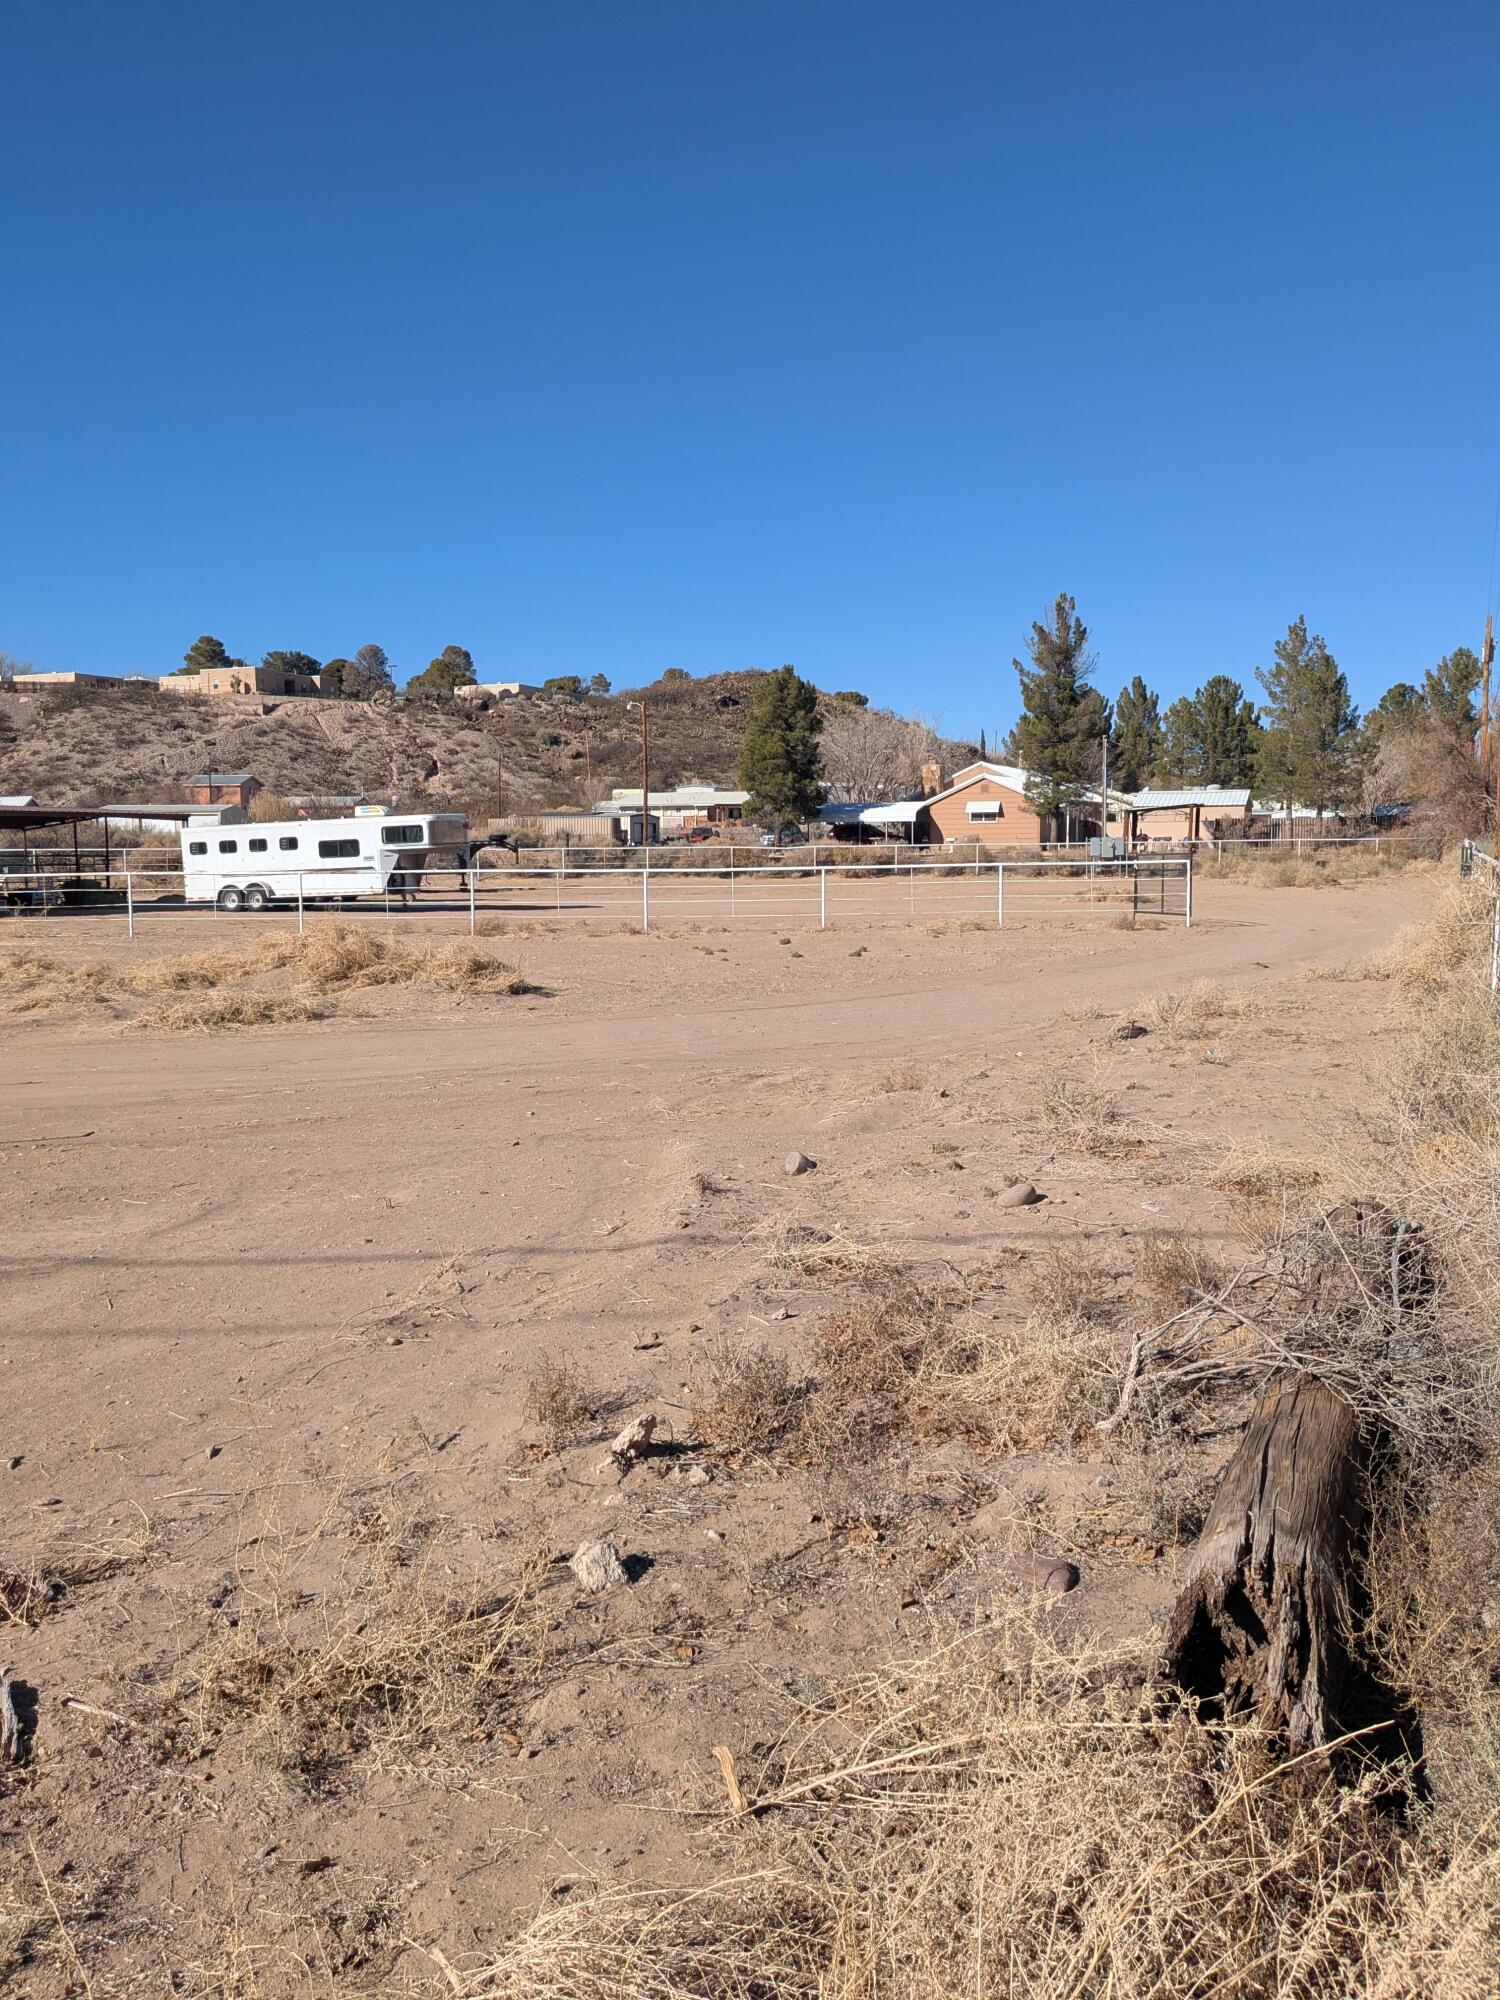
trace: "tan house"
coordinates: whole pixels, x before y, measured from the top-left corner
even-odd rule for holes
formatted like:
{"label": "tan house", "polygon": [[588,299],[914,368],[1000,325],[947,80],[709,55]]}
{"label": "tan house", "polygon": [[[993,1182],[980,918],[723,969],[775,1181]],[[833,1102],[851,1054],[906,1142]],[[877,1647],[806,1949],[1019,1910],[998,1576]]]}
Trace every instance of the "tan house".
{"label": "tan house", "polygon": [[1250,816],[1251,798],[1250,790],[1205,785],[1172,789],[1149,788],[1132,795],[1127,823],[1128,838],[1133,842],[1192,843],[1227,829],[1241,828]]}
{"label": "tan house", "polygon": [[199,694],[212,696],[257,695],[318,697],[322,692],[320,675],[294,674],[241,663],[163,676],[159,684],[162,688],[184,694]]}

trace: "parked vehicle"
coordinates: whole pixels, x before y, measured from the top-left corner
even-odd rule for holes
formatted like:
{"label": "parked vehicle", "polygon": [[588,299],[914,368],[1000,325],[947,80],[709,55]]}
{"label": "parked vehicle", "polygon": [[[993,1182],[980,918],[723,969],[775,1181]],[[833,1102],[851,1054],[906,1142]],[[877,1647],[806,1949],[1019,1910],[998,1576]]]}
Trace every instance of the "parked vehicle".
{"label": "parked vehicle", "polygon": [[464,868],[469,860],[468,822],[462,814],[364,816],[212,826],[190,825],[181,834],[184,888],[187,902],[214,902],[222,911],[262,910],[278,902],[414,892],[428,867]]}

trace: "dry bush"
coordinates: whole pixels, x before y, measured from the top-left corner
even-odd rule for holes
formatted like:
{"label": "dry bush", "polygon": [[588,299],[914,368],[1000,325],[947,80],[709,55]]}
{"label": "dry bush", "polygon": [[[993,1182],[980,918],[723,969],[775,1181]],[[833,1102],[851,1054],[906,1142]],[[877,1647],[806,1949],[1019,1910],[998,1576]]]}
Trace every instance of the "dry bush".
{"label": "dry bush", "polygon": [[401,1541],[396,1560],[386,1539],[357,1531],[334,1500],[314,1530],[295,1535],[274,1518],[254,1537],[255,1567],[240,1569],[236,1614],[182,1662],[176,1681],[161,1698],[160,1747],[165,1755],[190,1755],[229,1739],[298,1782],[318,1786],[358,1757],[377,1765],[435,1763],[459,1767],[492,1737],[517,1701],[537,1691],[548,1656],[549,1620],[538,1600],[551,1558],[539,1549],[524,1553],[511,1580],[499,1589],[478,1574],[459,1574],[419,1537]]}
{"label": "dry bush", "polygon": [[1396,980],[1403,987],[1421,994],[1439,991],[1455,980],[1475,977],[1487,961],[1490,933],[1490,896],[1488,883],[1475,877],[1451,883],[1438,899],[1429,919],[1421,924],[1402,928],[1388,946],[1365,961],[1362,969],[1366,977]]}
{"label": "dry bush", "polygon": [[96,1006],[109,1005],[119,997],[116,973],[108,964],[96,961],[70,962],[27,948],[0,956],[0,991],[12,995],[7,1011],[18,1014],[42,1011],[77,1003]]}
{"label": "dry bush", "polygon": [[598,1436],[600,1423],[610,1405],[609,1393],[585,1378],[570,1359],[556,1361],[545,1357],[528,1379],[524,1404],[525,1417],[538,1431],[547,1450],[555,1452]]}
{"label": "dry bush", "polygon": [[516,968],[495,959],[468,940],[410,943],[363,926],[336,922],[316,925],[304,933],[282,932],[268,934],[246,952],[248,970],[285,969],[297,974],[317,991],[328,992],[418,982],[462,993],[516,995],[536,990]]}
{"label": "dry bush", "polygon": [[1259,996],[1244,989],[1227,988],[1216,982],[1198,980],[1185,990],[1160,992],[1150,995],[1141,1005],[1139,1016],[1147,1025],[1173,1039],[1199,1036],[1226,1018],[1241,1019],[1257,1011]]}
{"label": "dry bush", "polygon": [[105,1545],[69,1544],[15,1566],[0,1566],[0,1620],[34,1628],[46,1617],[66,1606],[72,1593],[120,1574],[144,1561],[149,1545],[149,1533],[134,1540]]}
{"label": "dry bush", "polygon": [[1150,1303],[1164,1312],[1175,1312],[1205,1293],[1214,1292],[1229,1275],[1222,1263],[1209,1249],[1202,1237],[1190,1238],[1158,1230],[1147,1233],[1142,1242],[1138,1278],[1139,1288]]}
{"label": "dry bush", "polygon": [[925,1074],[913,1064],[902,1064],[887,1070],[876,1083],[876,1090],[883,1094],[893,1094],[919,1091],[925,1086]]}
{"label": "dry bush", "polygon": [[1135,1141],[1120,1131],[1121,1095],[1099,1081],[1097,1074],[1091,1078],[1069,1069],[1058,1069],[1043,1079],[1039,1093],[1039,1107],[1045,1128],[1052,1143],[1063,1150],[1100,1157],[1112,1157],[1131,1150]]}
{"label": "dry bush", "polygon": [[141,1009],[134,1017],[130,1026],[143,1031],[213,1033],[235,1028],[285,1026],[324,1019],[328,1010],[305,994],[252,992],[248,993],[211,993],[175,1002],[161,1003]]}
{"label": "dry bush", "polygon": [[1072,1640],[1013,1615],[991,1631],[865,1677],[790,1723],[768,1759],[742,1775],[755,1819],[741,1824],[748,1852],[740,1875],[692,1892],[619,1891],[550,1907],[462,1985],[480,2000],[925,2000],[976,2000],[991,1993],[1054,2000],[1097,1994],[1125,2000],[1195,1995],[1481,1994],[1500,1946],[1500,1848],[1492,1831],[1454,1862],[1380,1809],[1378,1774],[1340,1788],[1317,1756],[1282,1766],[1253,1724],[1198,1726],[1186,1715],[1159,1722],[1142,1699],[1140,1654]]}
{"label": "dry bush", "polygon": [[696,1391],[691,1412],[691,1426],[699,1438],[729,1455],[738,1457],[764,1455],[783,1442],[805,1420],[808,1386],[794,1375],[787,1361],[765,1345],[725,1340],[714,1345],[706,1354],[707,1378]]}
{"label": "dry bush", "polygon": [[845,1232],[777,1217],[751,1231],[748,1242],[762,1246],[769,1266],[779,1275],[814,1285],[834,1284],[855,1280],[874,1280],[894,1273],[899,1267],[891,1252],[883,1246],[871,1244]]}
{"label": "dry bush", "polygon": [[1108,1315],[1113,1302],[1114,1282],[1109,1269],[1076,1245],[1053,1244],[1046,1252],[1030,1261],[1024,1268],[1022,1289],[1033,1310],[1050,1316],[1086,1323],[1098,1322]]}

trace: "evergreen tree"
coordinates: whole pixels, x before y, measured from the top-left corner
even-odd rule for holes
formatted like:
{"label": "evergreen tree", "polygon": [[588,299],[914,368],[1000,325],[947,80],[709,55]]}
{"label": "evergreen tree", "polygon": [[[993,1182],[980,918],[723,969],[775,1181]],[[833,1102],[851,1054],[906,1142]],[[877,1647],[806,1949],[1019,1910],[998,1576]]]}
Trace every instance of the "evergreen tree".
{"label": "evergreen tree", "polygon": [[1015,731],[1017,760],[1027,772],[1025,795],[1043,817],[1078,809],[1085,791],[1098,782],[1101,740],[1110,728],[1109,704],[1089,682],[1095,660],[1087,649],[1087,634],[1071,596],[1059,593],[1046,623],[1034,622],[1027,646],[1031,666],[1012,660],[1021,684],[1022,712]]}
{"label": "evergreen tree", "polygon": [[1478,725],[1478,715],[1475,698],[1480,685],[1482,669],[1478,658],[1468,647],[1460,647],[1425,672],[1421,692],[1421,699],[1428,720],[1435,725],[1465,736],[1472,736]]}
{"label": "evergreen tree", "polygon": [[1161,748],[1163,736],[1158,699],[1138,674],[1121,692],[1115,705],[1114,726],[1111,739],[1110,772],[1114,787],[1131,792],[1144,788],[1151,780]]}
{"label": "evergreen tree", "polygon": [[740,785],[751,794],[744,808],[745,817],[773,825],[810,819],[824,803],[819,737],[823,724],[817,706],[817,690],[788,664],[766,675],[757,688],[738,763]]}
{"label": "evergreen tree", "polygon": [[589,683],[589,692],[597,696],[605,696],[609,694],[611,686],[609,678],[602,672],[595,672],[591,677]]}
{"label": "evergreen tree", "polygon": [[1169,706],[1165,716],[1161,742],[1156,761],[1156,776],[1164,785],[1185,786],[1196,782],[1201,758],[1201,747],[1198,712],[1191,697],[1180,697]]}
{"label": "evergreen tree", "polygon": [[1242,686],[1227,675],[1212,675],[1193,695],[1199,762],[1196,782],[1227,788],[1249,787],[1253,780],[1259,731],[1254,706],[1245,696]]}
{"label": "evergreen tree", "polygon": [[235,664],[222,641],[210,635],[203,635],[196,639],[185,654],[182,667],[173,672],[190,674],[211,668],[228,668]]}
{"label": "evergreen tree", "polygon": [[985,731],[982,726],[979,734],[978,755],[980,761],[987,761],[987,752]]}
{"label": "evergreen tree", "polygon": [[323,662],[319,676],[321,689],[324,694],[338,696],[344,692],[345,675],[353,673],[353,662],[343,657],[336,657]]}
{"label": "evergreen tree", "polygon": [[464,647],[449,645],[425,669],[408,682],[406,693],[426,697],[439,697],[452,694],[458,687],[474,685],[477,679],[471,655]]}
{"label": "evergreen tree", "polygon": [[1347,681],[1320,635],[1309,635],[1305,619],[1299,616],[1276,645],[1274,665],[1256,672],[1267,698],[1261,709],[1268,725],[1259,750],[1259,786],[1278,800],[1319,811],[1340,808],[1351,798],[1357,781],[1357,711],[1350,699]]}

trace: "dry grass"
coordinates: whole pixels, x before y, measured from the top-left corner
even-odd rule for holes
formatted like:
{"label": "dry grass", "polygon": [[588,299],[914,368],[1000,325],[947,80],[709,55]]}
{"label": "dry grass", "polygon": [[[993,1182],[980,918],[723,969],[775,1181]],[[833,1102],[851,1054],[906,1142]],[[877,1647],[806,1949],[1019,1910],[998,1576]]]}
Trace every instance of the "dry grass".
{"label": "dry grass", "polygon": [[1198,980],[1185,990],[1158,992],[1147,997],[1137,1013],[1144,1024],[1171,1039],[1198,1037],[1228,1019],[1240,1020],[1254,1014],[1260,1006],[1259,996],[1247,989],[1227,988],[1216,982]]}
{"label": "dry grass", "polygon": [[184,1660],[175,1683],[161,1699],[160,1752],[180,1758],[228,1742],[303,1785],[318,1787],[358,1758],[380,1765],[461,1767],[478,1757],[519,1699],[537,1690],[547,1660],[550,1622],[538,1599],[551,1559],[541,1551],[526,1551],[503,1587],[455,1567],[414,1521],[383,1519],[372,1532],[369,1509],[351,1515],[337,1496],[312,1531],[297,1533],[276,1519],[255,1523],[253,1564],[241,1562],[235,1614]]}
{"label": "dry grass", "polygon": [[770,1268],[780,1276],[815,1285],[829,1285],[858,1280],[874,1280],[899,1270],[898,1260],[887,1246],[868,1242],[848,1232],[776,1217],[752,1231],[749,1240],[763,1249]]}
{"label": "dry grass", "polygon": [[1091,1077],[1079,1074],[1076,1069],[1058,1069],[1042,1079],[1038,1100],[1042,1121],[1050,1142],[1061,1151],[1099,1157],[1117,1157],[1134,1149],[1135,1139],[1121,1131],[1121,1094],[1104,1082],[1097,1070]]}
{"label": "dry grass", "polygon": [[1477,877],[1453,882],[1442,892],[1428,921],[1401,929],[1388,947],[1366,960],[1362,969],[1366,977],[1396,980],[1402,987],[1420,994],[1441,991],[1457,980],[1477,984],[1481,965],[1487,960],[1490,929],[1489,885]]}
{"label": "dry grass", "polygon": [[1189,1238],[1155,1230],[1142,1240],[1138,1279],[1140,1290],[1151,1305],[1166,1313],[1178,1311],[1206,1292],[1214,1292],[1228,1275],[1220,1259],[1211,1252],[1201,1237]]}
{"label": "dry grass", "polygon": [[707,1349],[705,1377],[696,1390],[691,1412],[692,1430],[705,1442],[733,1458],[766,1456],[805,1421],[808,1385],[795,1375],[787,1361],[765,1345],[724,1339]]}
{"label": "dry grass", "polygon": [[527,1381],[524,1408],[526,1419],[537,1431],[547,1451],[556,1452],[599,1436],[599,1426],[609,1406],[608,1393],[584,1377],[570,1359],[544,1359]]}
{"label": "dry grass", "polygon": [[1500,1847],[1490,1830],[1452,1862],[1420,1827],[1407,1833],[1379,1807],[1377,1775],[1341,1788],[1317,1756],[1283,1766],[1254,1725],[1200,1727],[1184,1716],[1158,1721],[1142,1697],[1142,1655],[1087,1643],[1013,1616],[991,1631],[866,1676],[790,1722],[777,1746],[744,1776],[753,1819],[739,1822],[745,1852],[738,1876],[692,1892],[621,1891],[547,1910],[461,1987],[478,2000],[970,2000],[998,1993],[1042,2000],[1209,1995],[1476,1995],[1487,1992],[1500,1935]]}
{"label": "dry grass", "polygon": [[211,1033],[235,1028],[297,1025],[325,1018],[329,1009],[302,993],[211,993],[172,1003],[161,1003],[143,1008],[132,1018],[131,1027],[145,1031]]}
{"label": "dry grass", "polygon": [[0,992],[9,996],[6,1011],[15,1014],[51,1011],[72,1005],[107,1006],[116,998],[116,976],[112,967],[100,961],[67,962],[25,947],[0,956]]}

